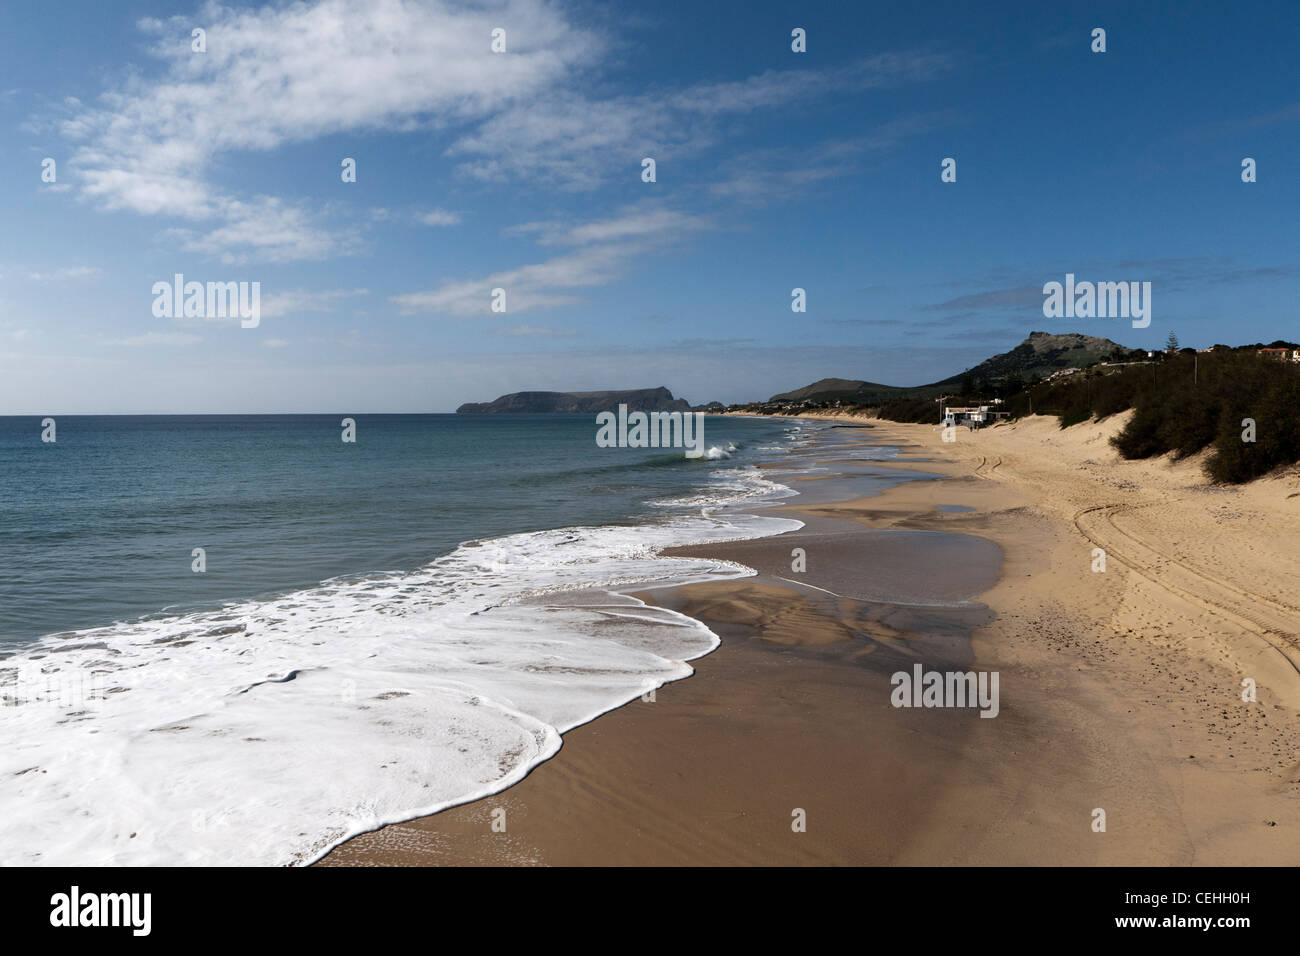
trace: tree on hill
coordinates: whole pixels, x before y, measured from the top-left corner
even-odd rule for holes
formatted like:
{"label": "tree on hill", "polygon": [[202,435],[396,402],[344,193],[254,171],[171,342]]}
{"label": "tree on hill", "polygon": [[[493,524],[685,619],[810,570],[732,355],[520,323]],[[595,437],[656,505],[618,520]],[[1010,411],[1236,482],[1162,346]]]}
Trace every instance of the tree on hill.
{"label": "tree on hill", "polygon": [[1174,331],[1171,330],[1168,336],[1166,347],[1166,351],[1177,351],[1180,346],[1179,341]]}

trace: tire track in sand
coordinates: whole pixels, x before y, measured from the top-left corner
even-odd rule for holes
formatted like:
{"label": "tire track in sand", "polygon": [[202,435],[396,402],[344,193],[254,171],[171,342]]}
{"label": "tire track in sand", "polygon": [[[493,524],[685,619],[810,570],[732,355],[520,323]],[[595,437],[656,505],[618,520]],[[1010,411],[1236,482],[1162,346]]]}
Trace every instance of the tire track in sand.
{"label": "tire track in sand", "polygon": [[1146,505],[1104,504],[1081,509],[1072,516],[1075,527],[1085,538],[1143,578],[1197,606],[1233,620],[1244,629],[1256,635],[1284,658],[1296,675],[1300,678],[1300,648],[1296,644],[1300,629],[1300,610],[1243,588],[1221,576],[1186,563],[1168,551],[1121,528],[1116,522],[1116,515]]}
{"label": "tire track in sand", "polygon": [[[1106,554],[1148,581],[1198,607],[1233,621],[1246,631],[1253,634],[1281,657],[1300,682],[1300,608],[1285,604],[1237,585],[1222,576],[1182,561],[1168,550],[1119,527],[1115,519],[1117,514],[1139,507],[1149,507],[1155,504],[1112,503],[1086,507],[1075,512],[1071,518],[1076,530],[1095,546],[1103,548]],[[1010,476],[998,470],[1003,462],[1002,457],[981,456],[973,469],[973,476],[986,480],[1007,480]]]}

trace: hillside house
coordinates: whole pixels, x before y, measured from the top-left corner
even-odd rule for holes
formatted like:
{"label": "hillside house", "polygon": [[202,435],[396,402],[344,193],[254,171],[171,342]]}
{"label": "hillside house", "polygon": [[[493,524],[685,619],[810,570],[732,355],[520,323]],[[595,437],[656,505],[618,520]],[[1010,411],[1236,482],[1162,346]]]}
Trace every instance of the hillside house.
{"label": "hillside house", "polygon": [[[996,409],[992,403],[972,406],[941,406],[941,412],[942,424],[946,427],[954,426],[959,424],[974,428],[1008,417],[1010,413]],[[1001,404],[1001,400],[995,400],[995,404]]]}

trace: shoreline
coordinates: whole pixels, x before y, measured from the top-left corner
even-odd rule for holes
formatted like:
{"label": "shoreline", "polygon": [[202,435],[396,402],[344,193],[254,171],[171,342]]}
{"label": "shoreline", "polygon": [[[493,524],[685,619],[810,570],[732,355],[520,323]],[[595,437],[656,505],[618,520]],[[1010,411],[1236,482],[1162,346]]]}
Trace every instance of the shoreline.
{"label": "shoreline", "polygon": [[[721,637],[721,647],[695,662],[696,674],[566,733],[561,751],[509,791],[356,838],[326,856],[323,865],[540,864],[963,864],[1288,863],[1300,857],[1295,690],[1282,654],[1231,609],[1192,605],[1177,585],[1133,556],[1141,551],[1122,537],[1105,575],[1088,571],[1090,550],[1104,532],[1072,520],[1077,504],[1143,476],[1173,511],[1188,494],[1187,464],[1107,461],[1104,439],[1113,422],[1063,433],[1041,421],[988,429],[944,447],[931,427],[874,421],[866,437],[900,447],[900,458],[929,460],[869,464],[945,476],[935,481],[905,481],[874,497],[773,506],[869,530],[951,531],[995,542],[1003,551],[1001,574],[979,598],[997,614],[969,639],[975,668],[1001,672],[1001,713],[990,721],[966,711],[896,709],[888,704],[888,672],[909,654],[951,661],[952,643],[916,642],[916,622],[842,596],[809,599],[810,589],[753,578],[649,592],[650,599],[702,621]],[[1260,703],[1233,705],[1243,668],[1257,677]],[[488,817],[496,806],[507,810],[507,833],[492,833]],[[807,811],[807,833],[790,829],[794,809]],[[1107,833],[1091,830],[1096,808],[1107,813]],[[782,537],[740,543],[752,551]],[[939,505],[960,505],[972,511],[937,511]],[[723,557],[726,545],[697,549]]]}
{"label": "shoreline", "polygon": [[[721,863],[840,864],[858,862],[861,830],[854,808],[884,761],[903,758],[891,743],[903,733],[879,734],[879,722],[893,720],[888,673],[910,658],[894,647],[907,638],[920,641],[953,663],[968,664],[969,631],[988,611],[968,598],[991,584],[996,574],[997,550],[973,539],[945,535],[921,548],[910,537],[807,513],[818,498],[806,483],[800,496],[741,508],[755,514],[798,518],[805,527],[768,537],[666,548],[663,555],[715,559],[759,569],[758,575],[729,581],[653,587],[626,592],[636,598],[702,621],[720,637],[721,646],[693,662],[695,677],[664,685],[657,692],[565,733],[562,750],[513,787],[493,797],[354,838],[321,861],[320,865],[489,864],[512,862],[582,865],[591,862],[619,865]],[[762,570],[797,543],[833,562],[873,560],[878,571],[896,575],[883,591],[909,594],[917,601],[854,601],[866,611],[849,626],[822,585],[844,586],[834,574],[814,569],[806,586]],[[977,583],[967,574],[956,588],[908,586],[905,564],[916,575],[945,548],[957,548],[987,571]],[[756,642],[747,637],[748,624],[692,605],[700,595],[735,594],[742,609],[777,608],[785,623]],[[570,807],[597,790],[602,810],[622,804],[626,811],[594,821],[585,809],[581,833],[565,825],[566,816],[538,819],[536,805]],[[939,782],[937,774],[919,789],[919,774],[900,769],[896,776],[913,778],[905,792],[881,792],[880,814],[892,806],[917,806]],[[794,842],[780,839],[789,829],[796,790],[821,822],[812,836]],[[646,774],[644,787],[656,789],[664,802],[649,806],[603,780],[610,775]],[[780,746],[781,761],[764,765],[731,745],[737,733]],[[867,742],[872,753],[828,786],[820,767]],[[515,836],[498,833],[484,840],[484,822],[499,808],[531,836],[526,851]],[[870,492],[881,480],[871,475],[775,476],[786,485],[836,478]],[[932,713],[947,741],[960,734],[969,714]],[[783,470],[845,452],[830,448],[803,459],[777,460],[768,466]],[[892,663],[863,667],[862,638],[869,634],[870,650]],[[675,824],[699,811],[706,831]],[[775,685],[790,703],[773,712],[770,703]],[[714,805],[720,792],[745,805],[725,809]],[[634,825],[647,841],[627,841],[623,825]],[[871,854],[882,861],[891,850],[883,841]],[[677,781],[672,794],[654,780]],[[800,743],[811,736],[821,739],[817,748]],[[930,622],[935,633],[921,634],[922,622]],[[879,460],[856,462],[870,470]],[[687,745],[678,751],[668,737]],[[827,818],[841,823],[828,830]]]}

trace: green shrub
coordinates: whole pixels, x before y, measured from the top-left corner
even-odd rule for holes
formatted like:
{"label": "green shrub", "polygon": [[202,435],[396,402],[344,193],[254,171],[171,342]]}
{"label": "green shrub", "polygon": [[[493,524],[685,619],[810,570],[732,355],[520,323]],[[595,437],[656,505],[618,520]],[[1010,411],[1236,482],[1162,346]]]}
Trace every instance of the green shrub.
{"label": "green shrub", "polygon": [[[1097,368],[1033,387],[1009,399],[1005,408],[1017,417],[1033,411],[1057,416],[1063,429],[1094,417],[1102,418],[1133,408],[1133,414],[1123,430],[1111,441],[1126,459],[1147,458],[1172,453],[1181,459],[1212,447],[1205,469],[1214,481],[1240,483],[1300,460],[1300,366],[1262,358],[1251,349],[1207,354],[1181,354],[1151,363],[1120,368]],[[1258,439],[1252,443],[1242,442],[1243,418],[1255,419]]]}

